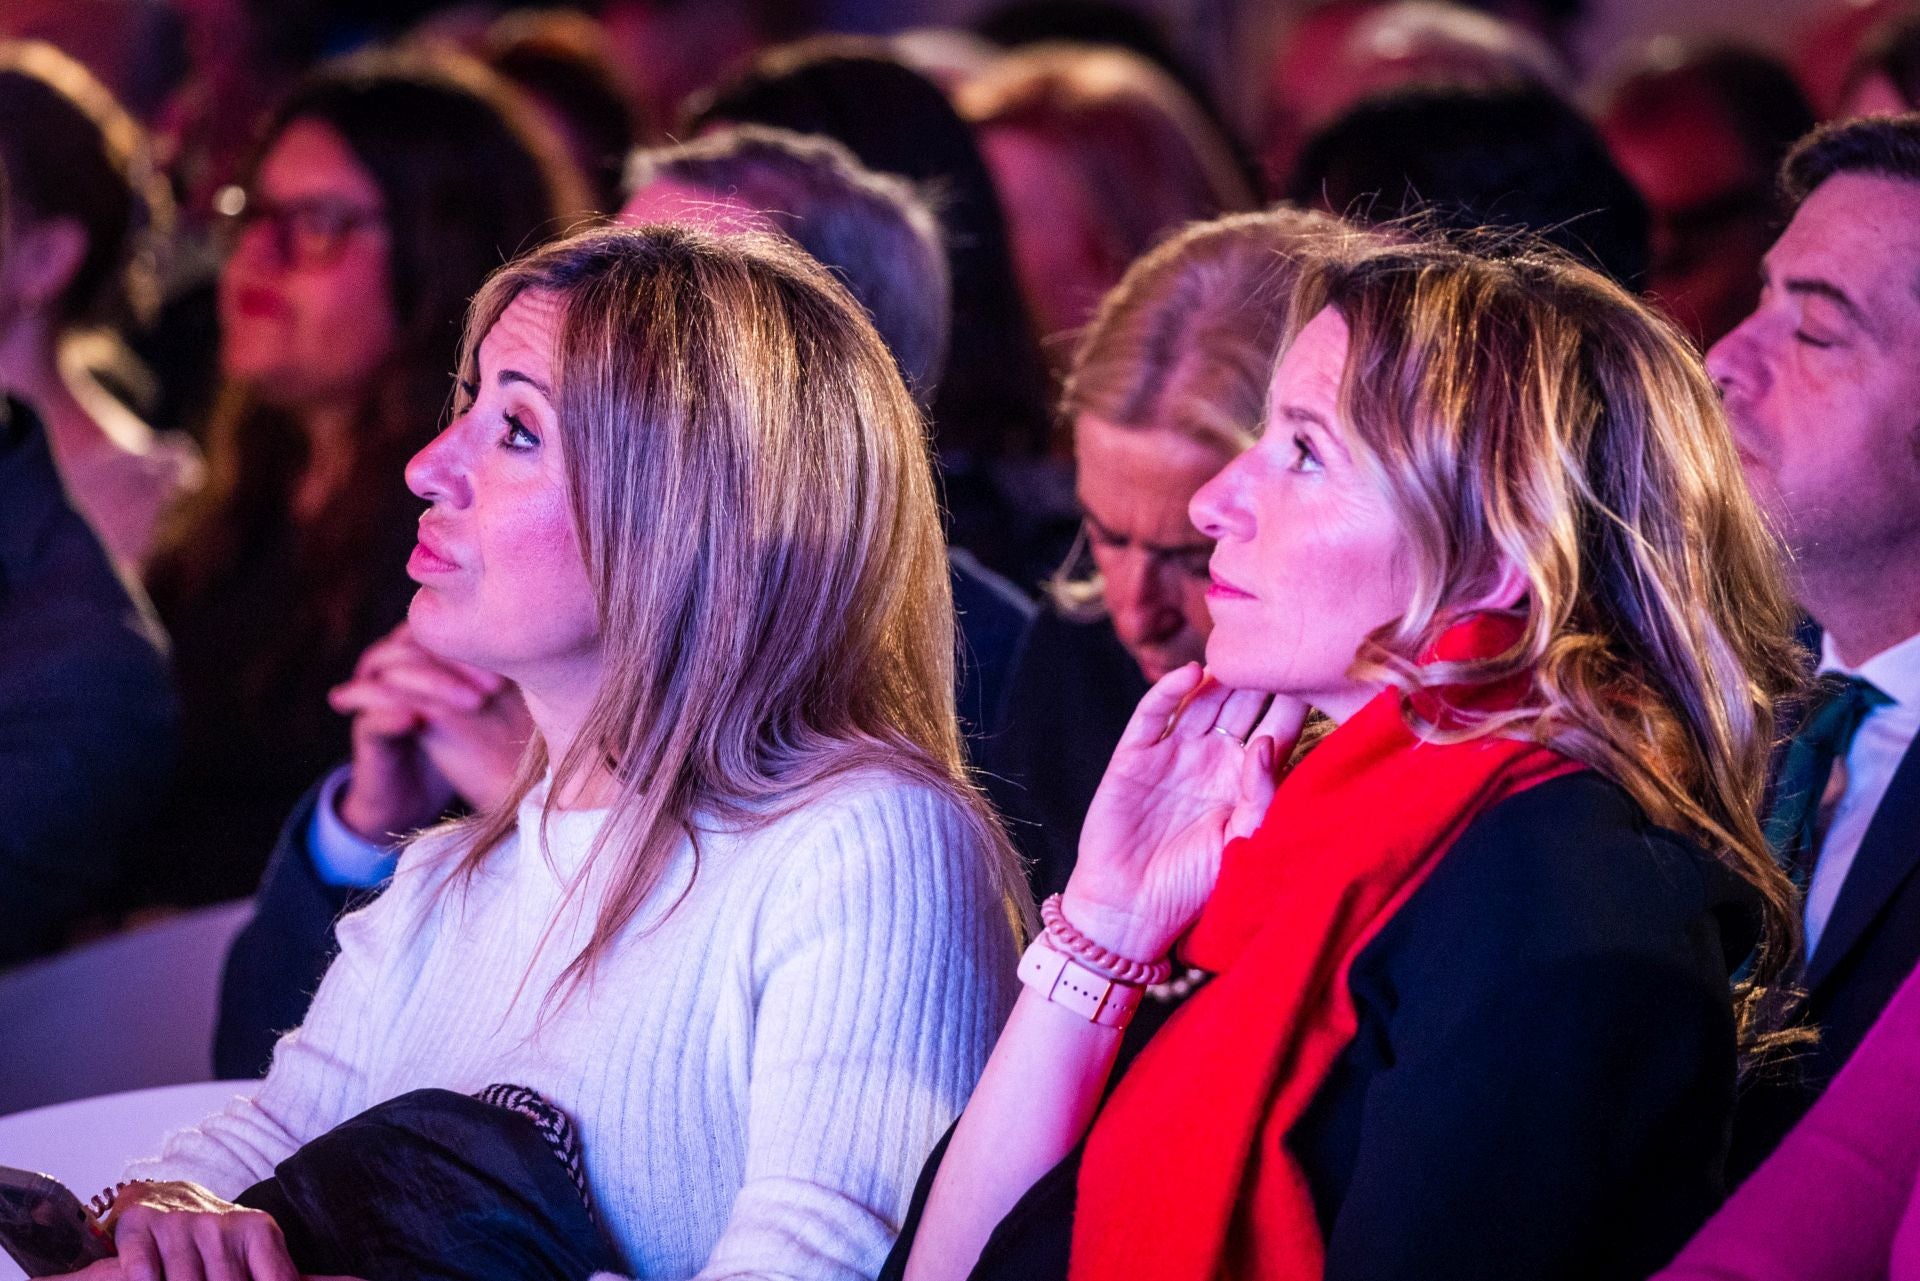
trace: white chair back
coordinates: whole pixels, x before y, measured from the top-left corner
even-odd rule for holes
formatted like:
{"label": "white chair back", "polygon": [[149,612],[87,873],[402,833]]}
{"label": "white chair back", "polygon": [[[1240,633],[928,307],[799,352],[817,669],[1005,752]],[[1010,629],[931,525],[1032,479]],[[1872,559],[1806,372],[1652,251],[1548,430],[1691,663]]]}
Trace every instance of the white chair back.
{"label": "white chair back", "polygon": [[60,1102],[156,1086],[205,1081],[212,1075],[211,1048],[222,967],[232,941],[251,914],[250,900],[193,911],[117,935],[0,974],[0,1115]]}

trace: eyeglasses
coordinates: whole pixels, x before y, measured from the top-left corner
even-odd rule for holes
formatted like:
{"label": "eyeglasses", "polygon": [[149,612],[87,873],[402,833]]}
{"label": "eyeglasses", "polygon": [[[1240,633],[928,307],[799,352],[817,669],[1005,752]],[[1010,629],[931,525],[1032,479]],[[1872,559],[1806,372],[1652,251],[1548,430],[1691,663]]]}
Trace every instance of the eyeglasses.
{"label": "eyeglasses", "polygon": [[322,269],[338,262],[354,232],[384,227],[384,210],[343,200],[317,197],[275,202],[230,185],[217,194],[214,208],[220,219],[220,234],[227,252],[232,253],[248,230],[257,226],[266,228],[276,264],[289,269]]}

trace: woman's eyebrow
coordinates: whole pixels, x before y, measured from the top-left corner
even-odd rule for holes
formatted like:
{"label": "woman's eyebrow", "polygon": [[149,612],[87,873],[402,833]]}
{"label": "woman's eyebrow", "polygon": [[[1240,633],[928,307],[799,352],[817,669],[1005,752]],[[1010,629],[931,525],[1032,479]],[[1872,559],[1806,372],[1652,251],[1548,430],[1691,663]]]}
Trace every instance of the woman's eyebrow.
{"label": "woman's eyebrow", "polygon": [[552,395],[550,388],[543,382],[529,375],[514,369],[504,369],[498,372],[496,382],[503,386],[512,383],[522,383],[531,387],[551,401]]}

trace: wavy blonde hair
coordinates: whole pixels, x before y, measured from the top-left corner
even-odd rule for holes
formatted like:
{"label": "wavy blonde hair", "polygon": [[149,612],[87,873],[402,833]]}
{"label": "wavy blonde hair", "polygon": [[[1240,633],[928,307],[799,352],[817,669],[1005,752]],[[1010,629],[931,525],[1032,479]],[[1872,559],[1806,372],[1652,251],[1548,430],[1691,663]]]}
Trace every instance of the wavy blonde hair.
{"label": "wavy blonde hair", "polygon": [[[1077,345],[1061,395],[1060,415],[1069,424],[1086,415],[1123,430],[1169,430],[1220,450],[1223,462],[1251,447],[1262,428],[1267,387],[1285,329],[1300,267],[1307,255],[1341,252],[1365,234],[1327,214],[1282,207],[1260,212],[1232,214],[1189,226],[1139,259],[1103,299]],[[1104,584],[1088,564],[1084,529],[1067,559],[1047,585],[1050,596],[1070,616],[1089,620],[1104,615]]]}
{"label": "wavy blonde hair", "polygon": [[517,807],[551,766],[548,805],[610,762],[617,791],[589,860],[620,860],[588,945],[561,976],[566,985],[584,978],[658,887],[673,851],[701,829],[751,830],[806,804],[855,771],[876,770],[929,787],[960,808],[1011,911],[1026,892],[1016,857],[965,768],[953,699],[956,628],[926,428],[885,344],[842,285],[785,238],[655,226],[592,230],[536,251],[496,271],[473,301],[460,358],[464,377],[477,378],[477,346],[515,297],[537,291],[558,303],[554,395],[574,521],[600,619],[603,681],[574,746],[556,762],[536,735],[508,798],[464,824],[461,871],[471,875],[514,827]]}
{"label": "wavy blonde hair", "polygon": [[[1762,947],[1740,997],[1744,1043],[1759,1045],[1785,1005],[1778,983],[1799,950],[1794,890],[1768,851],[1758,820],[1779,702],[1803,683],[1782,551],[1749,496],[1715,389],[1689,341],[1650,308],[1599,274],[1550,249],[1507,243],[1491,254],[1434,242],[1396,246],[1305,267],[1288,339],[1325,306],[1341,314],[1352,334],[1338,399],[1343,419],[1411,538],[1411,598],[1404,613],[1362,645],[1354,674],[1413,690],[1526,678],[1532,691],[1516,708],[1470,722],[1457,735],[1495,734],[1544,742],[1621,784],[1653,821],[1700,842],[1763,897]],[[1524,575],[1523,636],[1506,654],[1478,663],[1415,663],[1466,602],[1484,599],[1509,565]],[[1429,737],[1455,737],[1419,720],[1408,702],[1408,720]]]}

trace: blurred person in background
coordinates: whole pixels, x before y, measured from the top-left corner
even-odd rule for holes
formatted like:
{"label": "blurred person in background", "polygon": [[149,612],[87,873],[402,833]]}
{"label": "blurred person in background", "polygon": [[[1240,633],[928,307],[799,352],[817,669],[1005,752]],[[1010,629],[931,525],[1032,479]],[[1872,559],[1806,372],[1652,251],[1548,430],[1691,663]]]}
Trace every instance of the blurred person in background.
{"label": "blurred person in background", "polygon": [[0,39],[45,40],[86,67],[135,118],[150,126],[187,72],[186,28],[172,0],[9,0],[0,6]]}
{"label": "blurred person in background", "polygon": [[986,784],[1026,859],[1036,900],[1062,889],[1076,862],[1083,817],[1133,709],[1153,681],[1202,656],[1211,624],[1206,601],[1211,541],[1190,524],[1187,504],[1200,487],[1256,440],[1264,419],[1264,393],[1278,347],[1292,276],[1308,253],[1331,253],[1348,231],[1334,219],[1299,210],[1230,215],[1188,228],[1138,261],[1102,303],[1077,348],[1060,407],[1072,423],[1083,530],[1073,556],[1061,566],[1018,661],[1000,734],[982,747]]}
{"label": "blurred person in background", "polygon": [[1782,218],[1773,188],[1774,176],[1788,149],[1814,124],[1814,113],[1786,67],[1767,54],[1726,44],[1692,49],[1663,42],[1620,76],[1606,95],[1597,119],[1615,161],[1639,190],[1652,212],[1652,262],[1645,290],[1705,348],[1727,332],[1752,309],[1759,295],[1760,262]]}
{"label": "blurred person in background", "polygon": [[971,131],[936,84],[911,68],[883,42],[834,36],[768,50],[739,76],[690,108],[688,133],[727,124],[758,124],[827,136],[845,145],[866,167],[912,180],[933,201],[944,230],[953,300],[951,340],[944,373],[930,410],[951,542],[974,553],[986,566],[1030,592],[1038,590],[1070,546],[1075,525],[1069,468],[1050,451],[1049,376],[1018,282],[1005,219],[992,179]]}
{"label": "blurred person in background", "polygon": [[141,900],[199,902],[251,893],[280,822],[310,783],[348,751],[347,729],[327,706],[326,692],[349,675],[362,652],[402,618],[412,587],[401,570],[419,507],[396,480],[400,464],[432,431],[446,409],[445,372],[466,300],[500,261],[560,230],[592,199],[559,145],[492,74],[472,65],[372,54],[329,66],[298,86],[267,123],[257,160],[242,186],[224,196],[233,244],[220,278],[222,392],[209,437],[209,484],[188,506],[149,574],[149,586],[174,642],[174,663],[186,724],[182,767],[163,819],[144,843],[134,891]]}
{"label": "blurred person in background", "polygon": [[1649,265],[1649,215],[1645,202],[1613,161],[1593,124],[1563,97],[1540,86],[1518,83],[1501,87],[1415,86],[1365,98],[1310,139],[1295,172],[1291,200],[1368,223],[1388,223],[1411,218],[1427,226],[1463,230],[1485,227],[1526,232],[1559,246],[1633,290],[1643,288]]}
{"label": "blurred person in background", "polygon": [[608,55],[605,30],[589,16],[571,10],[519,10],[503,15],[489,27],[477,53],[481,60],[521,90],[541,113],[549,128],[563,140],[575,165],[593,184],[595,210],[609,214],[619,207],[626,156],[651,132],[647,122],[627,95]]}
{"label": "blurred person in background", "polygon": [[1873,115],[1896,115],[1920,110],[1920,12],[1891,21],[1868,36],[1849,71],[1839,116],[1845,118]]}
{"label": "blurred person in background", "polygon": [[1184,224],[1250,208],[1255,200],[1224,137],[1174,79],[1142,56],[1116,48],[1055,43],[1030,45],[1006,54],[959,89],[954,104],[975,129],[1006,213],[1015,261],[1044,348],[1064,367],[1073,341],[1098,303],[1131,263],[1164,237]]}
{"label": "blurred person in background", "polygon": [[1561,56],[1538,33],[1487,13],[1437,0],[1401,0],[1396,4],[1336,2],[1311,11],[1277,58],[1268,81],[1267,132],[1262,147],[1263,164],[1272,192],[1290,191],[1293,171],[1306,140],[1363,98],[1400,87],[1438,85],[1480,87],[1531,84],[1562,95],[1572,92],[1572,75]]}
{"label": "blurred person in background", "polygon": [[674,122],[688,99],[739,73],[765,49],[806,34],[812,29],[814,5],[808,0],[599,0],[597,14],[607,34],[607,51],[644,119],[667,124]]}
{"label": "blurred person in background", "polygon": [[44,42],[0,43],[0,153],[9,174],[8,244],[0,261],[0,387],[33,407],[74,504],[94,528],[112,557],[137,578],[148,562],[163,516],[202,479],[198,451],[184,435],[156,433],[96,378],[81,349],[91,336],[116,346],[119,332],[153,299],[155,242],[171,228],[170,203],[156,175],[145,133],[82,65]]}
{"label": "blurred person in background", "polygon": [[[111,896],[121,844],[151,811],[167,778],[176,742],[177,720],[158,627],[115,569],[92,529],[69,504],[48,443],[30,407],[0,396],[0,839],[0,967],[61,946],[76,920],[97,914]],[[16,247],[6,228],[11,204],[4,165],[0,163],[0,275]]]}
{"label": "blurred person in background", "polygon": [[[273,853],[253,917],[230,952],[223,985],[214,1061],[222,1077],[264,1073],[277,1035],[297,1025],[335,947],[333,925],[343,912],[369,899],[392,874],[402,831],[391,828],[396,813],[408,822],[449,802],[484,810],[509,791],[530,727],[518,690],[483,671],[433,655],[403,626],[367,650],[348,685],[333,694],[335,708],[355,716],[352,766],[336,770],[295,809]],[[842,147],[825,138],[743,125],[713,131],[687,144],[640,151],[632,159],[633,194],[621,214],[623,222],[689,224],[720,233],[778,230],[838,276],[867,313],[921,403],[939,383],[949,316],[945,255],[936,218],[904,180],[865,169]],[[976,740],[997,730],[987,717],[1003,706],[1006,680],[1033,609],[1016,590],[956,548],[949,553],[949,576],[960,624],[955,693],[963,733]]]}

